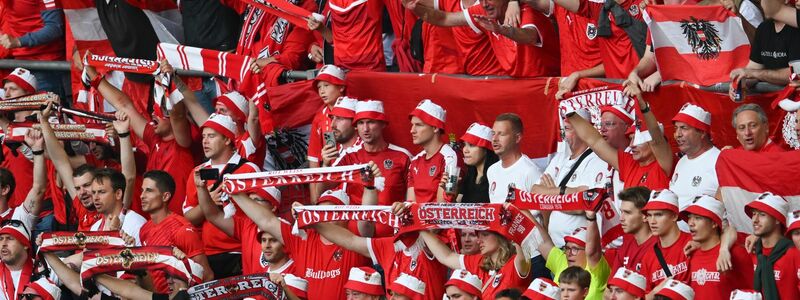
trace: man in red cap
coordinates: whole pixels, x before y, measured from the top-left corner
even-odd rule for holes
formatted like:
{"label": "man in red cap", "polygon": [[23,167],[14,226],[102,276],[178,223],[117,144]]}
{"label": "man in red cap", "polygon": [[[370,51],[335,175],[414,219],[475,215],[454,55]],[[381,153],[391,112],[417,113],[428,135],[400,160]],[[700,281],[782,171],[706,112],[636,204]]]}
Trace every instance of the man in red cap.
{"label": "man in red cap", "polygon": [[688,223],[692,240],[700,244],[700,249],[694,251],[689,259],[689,271],[691,275],[689,284],[694,291],[698,299],[720,299],[728,297],[734,289],[748,289],[752,287],[752,269],[749,265],[751,259],[744,247],[735,244],[730,250],[732,269],[725,272],[719,272],[716,267],[716,262],[719,255],[720,241],[723,229],[723,219],[726,214],[724,206],[722,202],[709,196],[698,196],[691,205],[681,212],[681,218]]}
{"label": "man in red cap", "polygon": [[[221,189],[221,178],[226,174],[235,174],[256,172],[260,169],[254,164],[241,157],[235,150],[235,144],[238,128],[231,117],[224,115],[212,114],[202,126],[202,140],[204,156],[209,160],[196,167],[195,171],[203,169],[215,170],[216,178],[206,180],[206,185],[215,202],[226,200],[227,196]],[[216,278],[223,278],[233,276],[241,273],[241,242],[231,238],[204,218],[202,209],[198,205],[198,191],[194,176],[191,176],[186,184],[186,198],[183,204],[184,217],[196,226],[202,226],[202,235],[205,251]],[[225,201],[226,214],[235,215],[235,210],[233,203]]]}
{"label": "man in red cap", "polygon": [[[711,114],[701,107],[687,103],[672,120],[675,127],[674,137],[679,149],[685,155],[678,161],[671,179],[669,189],[675,192],[679,199],[679,209],[685,209],[697,195],[704,195],[715,196],[719,187],[715,166],[720,152],[711,142]],[[685,230],[685,223],[681,222],[681,228]]]}
{"label": "man in red cap", "polygon": [[446,112],[443,108],[430,100],[424,98],[410,114],[412,141],[414,145],[422,146],[423,150],[412,159],[407,178],[408,191],[405,200],[421,203],[436,202],[444,202],[444,192],[440,185],[442,175],[448,170],[458,167],[458,160],[456,152],[447,144],[442,141],[445,126]]}
{"label": "man in red cap", "polygon": [[[345,94],[345,81],[346,77],[344,70],[334,65],[324,65],[320,69],[312,84],[312,89],[316,90],[323,103],[322,109],[315,114],[311,124],[309,139],[307,159],[309,163],[309,168],[315,168],[323,165],[323,150],[327,143],[325,139],[325,134],[329,132],[333,131],[333,117],[332,112],[339,99]],[[321,185],[313,182],[310,186],[312,203],[321,195]]]}
{"label": "man in red cap", "polygon": [[450,279],[445,283],[446,295],[450,300],[477,300],[481,295],[481,291],[483,284],[479,277],[470,273],[464,269],[457,269],[452,272]]}
{"label": "man in red cap", "polygon": [[29,231],[26,227],[33,224],[25,224],[21,220],[4,220],[0,228],[0,279],[4,288],[2,291],[4,299],[18,299],[17,295],[24,291],[24,287],[28,284],[33,273],[33,260],[31,256],[32,248]]}
{"label": "man in red cap", "polygon": [[782,299],[791,298],[798,293],[797,287],[800,283],[800,279],[797,275],[800,268],[800,250],[793,246],[792,242],[783,236],[786,225],[786,215],[790,205],[784,198],[766,192],[759,195],[756,199],[745,206],[745,211],[753,220],[753,234],[758,237],[753,249],[751,256],[755,268],[753,289],[762,293],[765,299]]}
{"label": "man in red cap", "polygon": [[619,268],[613,277],[609,280],[607,284],[609,292],[606,294],[611,294],[610,299],[625,300],[645,299],[645,290],[647,283],[645,277],[634,271],[624,268]]}
{"label": "man in red cap", "polygon": [[388,287],[390,291],[392,300],[424,300],[426,283],[413,276],[403,273],[398,278],[391,283]]}
{"label": "man in red cap", "polygon": [[21,293],[22,299],[29,299],[33,300],[38,298],[44,300],[57,300],[61,299],[61,288],[49,279],[43,277],[28,284],[25,288],[23,292]]}
{"label": "man in red cap", "polygon": [[[356,113],[353,120],[356,124],[357,131],[362,143],[346,149],[333,165],[338,166],[361,164],[374,161],[385,179],[385,188],[379,192],[378,205],[390,205],[405,198],[407,191],[407,173],[409,169],[411,155],[407,150],[387,142],[384,137],[384,129],[388,125],[382,102],[375,100],[368,101],[359,101],[356,106]],[[362,187],[354,185],[345,185],[348,194],[352,200],[353,204],[361,204]]]}
{"label": "man in red cap", "polygon": [[348,279],[344,286],[345,292],[348,299],[379,300],[384,294],[382,275],[372,268],[368,267],[355,267],[350,269]]}
{"label": "man in red cap", "polygon": [[36,93],[37,89],[37,82],[35,77],[29,70],[22,68],[17,68],[3,79],[3,86],[5,99],[15,98]]}
{"label": "man in red cap", "polygon": [[[647,204],[642,210],[647,214],[647,221],[652,233],[658,240],[652,251],[648,251],[642,259],[642,268],[640,272],[647,278],[647,286],[646,290],[649,294],[662,282],[669,277],[685,282],[689,281],[688,260],[683,250],[687,242],[691,241],[692,237],[690,234],[680,231],[677,224],[679,217],[678,198],[670,189],[661,191],[653,191]],[[667,265],[662,267],[662,259]]]}
{"label": "man in red cap", "polygon": [[[321,151],[321,155],[319,159],[320,166],[327,167],[331,165],[346,149],[352,146],[360,145],[361,141],[356,131],[353,120],[355,117],[358,100],[344,96],[337,99],[329,115],[331,119],[331,132],[333,135],[333,141],[326,141]],[[309,160],[313,159],[311,156]]]}

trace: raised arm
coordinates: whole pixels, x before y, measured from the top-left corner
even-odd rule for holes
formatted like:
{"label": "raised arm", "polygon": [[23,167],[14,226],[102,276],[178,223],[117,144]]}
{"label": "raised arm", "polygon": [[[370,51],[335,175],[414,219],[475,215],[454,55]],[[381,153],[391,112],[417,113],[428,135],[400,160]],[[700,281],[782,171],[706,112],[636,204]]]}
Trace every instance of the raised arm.
{"label": "raised arm", "polygon": [[230,237],[234,237],[235,222],[232,218],[228,219],[224,219],[224,214],[220,208],[213,203],[205,181],[200,179],[199,170],[194,172],[194,180],[196,187],[199,206],[206,220],[210,222]]}
{"label": "raised arm", "polygon": [[652,139],[650,143],[653,153],[659,165],[666,174],[672,174],[674,157],[670,146],[658,124],[658,122],[654,114],[650,111],[650,107],[649,103],[645,101],[640,91],[635,95],[639,102],[639,106],[647,126]]}
{"label": "raised arm", "polygon": [[60,281],[73,293],[77,295],[82,294],[83,290],[81,285],[81,281],[80,274],[68,266],[57,256],[53,253],[42,253],[43,256],[47,263],[50,267],[57,275]]}
{"label": "raised arm", "polygon": [[469,25],[463,13],[459,12],[445,12],[436,10],[429,6],[423,5],[420,0],[403,0],[403,5],[424,21],[433,25],[444,27],[465,26]]}
{"label": "raised arm", "polygon": [[543,258],[547,258],[550,252],[555,246],[549,234],[547,226],[543,226],[534,218],[530,218],[535,224],[538,229],[542,239],[538,246],[538,249],[541,254]]}
{"label": "raised arm", "polygon": [[320,234],[330,241],[344,248],[358,253],[366,257],[370,257],[368,246],[369,241],[368,239],[354,234],[345,228],[329,223],[319,223],[313,226]]}
{"label": "raised arm", "polygon": [[102,274],[95,277],[95,281],[99,284],[103,285],[116,295],[124,299],[139,300],[151,300],[153,297],[153,293],[132,282],[116,278],[105,274]]}
{"label": "raised arm", "polygon": [[602,252],[600,240],[600,235],[597,222],[597,213],[594,211],[586,211],[587,225],[587,230],[586,253],[588,267],[593,267],[597,265],[602,257],[603,253]]}
{"label": "raised arm", "polygon": [[51,102],[42,112],[41,118],[39,118],[42,133],[44,140],[46,150],[51,161],[55,168],[57,173],[60,176],[64,189],[65,187],[70,196],[75,197],[77,194],[77,190],[72,180],[73,178],[73,169],[69,161],[67,154],[62,145],[56,137],[52,128],[48,121],[53,109],[53,102]]}
{"label": "raised arm", "polygon": [[[183,94],[184,98],[180,103],[184,104],[186,109],[196,124],[203,124],[208,118],[210,114],[198,101],[193,91],[191,91],[185,83],[181,80],[179,76],[174,76],[173,79],[174,82],[179,91]],[[168,68],[169,69],[173,68],[166,61],[162,61],[162,69]]]}
{"label": "raised arm", "polygon": [[568,117],[573,129],[578,137],[587,143],[590,148],[603,160],[615,169],[619,169],[618,153],[616,149],[611,146],[608,142],[603,139],[601,134],[597,130],[591,123],[576,113],[570,113]]}
{"label": "raised arm", "polygon": [[244,193],[231,195],[233,200],[246,215],[257,225],[259,229],[270,234],[281,242],[285,244],[282,234],[281,227],[281,222],[277,216],[272,211],[266,207],[258,204]]}
{"label": "raised arm", "polygon": [[[105,79],[101,79],[96,88],[107,101],[118,110],[123,111],[127,114],[130,120],[130,127],[137,136],[142,137],[148,121],[142,114],[137,111],[130,98],[124,93],[112,85]],[[99,75],[95,68],[88,65],[83,65],[94,85],[95,80]],[[88,51],[87,55],[91,55]]]}
{"label": "raised arm", "polygon": [[[374,188],[364,188],[362,195],[362,205],[378,205],[378,191]],[[375,225],[373,222],[359,221],[358,226],[359,232],[362,237],[370,237],[374,236],[375,229]],[[367,164],[370,169],[371,175],[373,178],[382,176],[380,170],[374,162],[371,161]]]}
{"label": "raised arm", "polygon": [[446,245],[429,231],[421,231],[420,234],[424,240],[429,249],[439,262],[451,269],[458,269],[462,268],[460,258],[460,254],[454,252]]}
{"label": "raised arm", "polygon": [[[580,6],[580,0],[554,0],[553,2],[557,5],[562,7],[572,12],[577,12]],[[522,2],[542,12],[552,11],[552,8],[549,8],[547,11],[542,9],[543,8],[549,7],[549,0],[523,0]],[[547,4],[543,3],[547,1]]]}
{"label": "raised arm", "polygon": [[248,101],[249,109],[249,113],[248,118],[246,124],[246,129],[249,133],[250,137],[249,137],[254,145],[259,145],[264,143],[264,135],[261,130],[260,122],[259,117],[259,110],[256,106],[253,100]]}
{"label": "raised arm", "polygon": [[44,139],[40,130],[36,129],[30,129],[25,136],[25,142],[34,153],[33,183],[23,203],[25,208],[30,215],[36,216],[39,214],[41,201],[47,186],[47,175],[44,156]]}
{"label": "raised arm", "polygon": [[132,204],[133,192],[137,187],[135,186],[136,180],[136,165],[134,157],[133,148],[130,137],[130,121],[128,115],[123,111],[119,111],[115,114],[117,120],[113,122],[114,128],[118,133],[120,144],[120,157],[122,172],[126,181],[126,187],[123,198],[123,207],[128,210]]}

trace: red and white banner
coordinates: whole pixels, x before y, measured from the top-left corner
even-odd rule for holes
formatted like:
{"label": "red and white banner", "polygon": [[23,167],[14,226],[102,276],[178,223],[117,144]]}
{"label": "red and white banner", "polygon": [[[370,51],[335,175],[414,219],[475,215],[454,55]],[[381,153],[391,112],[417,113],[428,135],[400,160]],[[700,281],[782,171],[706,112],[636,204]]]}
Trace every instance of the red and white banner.
{"label": "red and white banner", "polygon": [[327,182],[348,183],[358,184],[364,186],[373,186],[379,190],[383,190],[384,184],[384,177],[373,177],[367,164],[354,165],[331,167],[298,169],[248,173],[234,174],[228,174],[224,176],[223,186],[226,193],[230,194],[234,194],[252,190],[257,188]]}
{"label": "red and white banner", "polygon": [[[104,124],[51,124],[57,139],[65,141],[70,140],[74,140],[106,144],[110,141],[106,131]],[[8,131],[5,137],[5,141],[24,142],[24,138],[30,129],[35,128],[39,128],[40,124],[36,123],[10,123],[8,127]]]}
{"label": "red and white banner", "polygon": [[741,19],[732,12],[720,6],[651,5],[646,8],[646,16],[657,64],[663,80],[681,80],[706,86],[729,81],[729,74],[731,70],[744,67],[749,62],[750,45],[741,23]]}
{"label": "red and white banner", "polygon": [[531,193],[514,188],[509,190],[509,196],[506,201],[520,209],[533,210],[560,211],[583,210],[596,210],[606,196],[606,189],[592,189],[585,191],[571,194],[559,195],[544,195]]}
{"label": "red and white banner", "polygon": [[104,73],[108,71],[120,71],[141,74],[151,74],[156,75],[159,71],[159,63],[155,61],[143,59],[125,58],[94,54],[85,56],[84,63],[94,67]]}
{"label": "red and white banner", "polygon": [[172,276],[182,279],[190,284],[199,280],[202,276],[202,267],[188,259],[180,260],[173,256],[173,248],[164,246],[149,246],[144,247],[109,249],[104,249],[85,252],[83,258],[80,275],[82,280],[82,283],[97,275],[122,271],[143,270],[158,270],[163,271]]}
{"label": "red and white banner", "polygon": [[50,232],[42,234],[42,242],[38,250],[40,252],[66,251],[81,250],[92,250],[124,247],[125,243],[121,236],[119,231],[80,232],[71,232],[61,231],[59,232]]}
{"label": "red and white banner", "polygon": [[200,71],[206,72],[230,78],[240,83],[250,72],[250,65],[254,61],[251,57],[230,53],[169,43],[159,43],[157,51],[159,59],[166,59],[171,65],[177,69]]}
{"label": "red and white banner", "polygon": [[764,192],[770,192],[776,195],[784,197],[789,203],[790,208],[789,213],[800,209],[800,185],[797,181],[797,170],[800,170],[800,152],[796,151],[773,153],[759,153],[742,150],[731,150],[723,150],[717,160],[716,169],[722,200],[725,205],[729,221],[739,232],[749,234],[753,233],[752,220],[745,214],[744,207]]}
{"label": "red and white banner", "polygon": [[257,274],[243,275],[224,278],[204,283],[191,287],[187,291],[192,300],[223,300],[246,299],[281,300],[286,298],[282,287],[270,281],[269,275],[265,273]]}

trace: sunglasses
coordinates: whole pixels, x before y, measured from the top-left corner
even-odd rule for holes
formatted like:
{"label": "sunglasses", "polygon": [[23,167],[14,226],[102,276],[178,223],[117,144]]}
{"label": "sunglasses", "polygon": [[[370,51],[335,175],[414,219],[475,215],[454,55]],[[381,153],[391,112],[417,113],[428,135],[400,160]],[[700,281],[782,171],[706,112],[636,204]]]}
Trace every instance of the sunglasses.
{"label": "sunglasses", "polygon": [[14,219],[8,219],[10,220],[5,220],[1,222],[0,223],[0,227],[5,227],[7,226],[24,229],[26,233],[30,233],[25,225],[22,221]]}
{"label": "sunglasses", "polygon": [[43,299],[40,295],[34,294],[22,294],[21,296],[20,294],[20,299],[27,300]]}

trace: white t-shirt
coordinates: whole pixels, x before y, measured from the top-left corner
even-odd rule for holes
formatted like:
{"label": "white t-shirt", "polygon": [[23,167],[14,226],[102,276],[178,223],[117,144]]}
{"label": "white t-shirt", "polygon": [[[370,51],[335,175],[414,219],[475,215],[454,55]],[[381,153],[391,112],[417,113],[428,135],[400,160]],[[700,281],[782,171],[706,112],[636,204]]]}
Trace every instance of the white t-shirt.
{"label": "white t-shirt", "polygon": [[[136,242],[135,246],[142,246],[140,238],[139,232],[142,226],[146,223],[146,219],[134,211],[131,210],[126,213],[120,212],[119,218],[121,223],[121,230],[130,236],[134,238]],[[105,220],[105,217],[96,222],[91,226],[90,231],[101,231],[102,226]]]}
{"label": "white t-shirt", "polygon": [[[702,195],[715,196],[719,186],[715,165],[720,152],[719,148],[713,147],[704,153],[693,159],[689,159],[687,155],[683,157],[678,161],[670,182],[669,189],[675,193],[678,197],[680,211],[682,211],[692,203],[694,197]],[[689,231],[688,224],[681,220],[678,223],[680,229],[685,232]]]}
{"label": "white t-shirt", "polygon": [[502,161],[499,161],[489,167],[487,174],[487,178],[489,182],[489,195],[490,203],[505,203],[508,195],[508,185],[513,183],[517,189],[530,192],[530,188],[540,179],[542,172],[524,153],[514,164],[507,168],[502,168]]}
{"label": "white t-shirt", "polygon": [[[566,185],[569,188],[573,188],[583,186],[590,188],[603,188],[609,180],[610,175],[610,171],[607,163],[598,157],[595,153],[591,153],[582,161],[568,181]],[[564,237],[571,234],[576,229],[580,227],[585,227],[587,223],[584,215],[572,215],[557,211],[553,211],[550,216],[548,232],[556,247],[564,247]],[[568,154],[559,152],[553,158],[544,173],[550,175],[553,179],[556,185],[560,184],[563,179],[570,171],[580,156],[578,156],[574,159],[570,159]]]}

